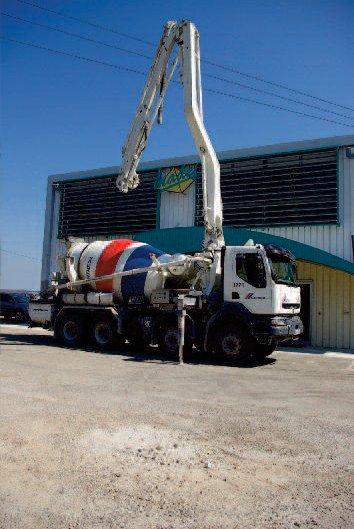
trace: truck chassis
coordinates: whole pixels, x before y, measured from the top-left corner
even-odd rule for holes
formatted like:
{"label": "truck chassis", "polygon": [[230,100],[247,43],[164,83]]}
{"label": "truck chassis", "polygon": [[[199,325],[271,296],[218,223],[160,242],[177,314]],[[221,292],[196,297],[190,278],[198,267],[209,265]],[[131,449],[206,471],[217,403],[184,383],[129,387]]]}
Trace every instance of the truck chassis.
{"label": "truck chassis", "polygon": [[[239,364],[254,358],[260,359],[269,355],[275,350],[277,343],[289,337],[295,338],[301,334],[303,328],[299,316],[264,316],[251,314],[243,305],[235,303],[212,303],[204,298],[201,291],[170,289],[153,292],[150,303],[143,299],[132,298],[128,304],[114,303],[112,305],[68,304],[63,303],[61,294],[55,300],[39,301],[31,303],[31,312],[32,325],[39,325],[54,330],[54,335],[58,341],[69,347],[78,347],[86,343],[90,343],[100,350],[115,350],[124,345],[126,341],[136,350],[143,350],[152,345],[157,345],[165,356],[183,361],[181,354],[201,354],[207,357],[213,356]],[[181,325],[183,325],[184,343],[180,352]]]}

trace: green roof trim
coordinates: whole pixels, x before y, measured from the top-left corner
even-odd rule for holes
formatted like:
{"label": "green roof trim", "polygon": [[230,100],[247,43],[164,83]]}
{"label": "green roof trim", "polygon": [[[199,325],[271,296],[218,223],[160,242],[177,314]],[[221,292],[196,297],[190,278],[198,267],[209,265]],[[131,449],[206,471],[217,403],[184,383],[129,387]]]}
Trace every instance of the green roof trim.
{"label": "green roof trim", "polygon": [[[242,245],[249,239],[253,239],[255,243],[263,244],[266,243],[275,244],[285,248],[294,254],[296,258],[342,271],[350,274],[354,274],[354,263],[333,255],[327,252],[293,240],[253,230],[225,227],[224,232],[226,244],[235,246]],[[169,253],[187,253],[201,250],[203,237],[203,227],[194,227],[171,228],[147,231],[136,233],[133,238],[138,241],[144,242],[148,243]]]}

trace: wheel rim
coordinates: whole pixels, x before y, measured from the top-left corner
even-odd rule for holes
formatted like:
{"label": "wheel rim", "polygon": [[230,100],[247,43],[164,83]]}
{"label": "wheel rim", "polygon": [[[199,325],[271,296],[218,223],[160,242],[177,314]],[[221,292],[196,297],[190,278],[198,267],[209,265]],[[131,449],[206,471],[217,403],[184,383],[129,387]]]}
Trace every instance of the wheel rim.
{"label": "wheel rim", "polygon": [[64,324],[63,329],[63,336],[66,341],[70,342],[74,341],[79,338],[80,333],[78,324],[74,321],[68,321]]}
{"label": "wheel rim", "polygon": [[241,345],[241,341],[239,337],[235,334],[229,334],[225,336],[224,336],[221,344],[223,352],[226,356],[236,356],[240,353]]}
{"label": "wheel rim", "polygon": [[112,330],[109,324],[103,322],[99,322],[101,323],[96,324],[94,334],[95,341],[100,345],[106,345],[111,342],[112,338],[113,335]]}

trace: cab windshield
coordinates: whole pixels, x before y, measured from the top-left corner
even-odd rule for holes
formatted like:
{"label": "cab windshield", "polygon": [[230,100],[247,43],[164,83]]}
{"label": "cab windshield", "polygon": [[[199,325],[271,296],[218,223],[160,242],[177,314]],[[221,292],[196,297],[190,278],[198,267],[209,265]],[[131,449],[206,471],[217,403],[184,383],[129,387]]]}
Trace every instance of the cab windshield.
{"label": "cab windshield", "polygon": [[268,257],[271,268],[273,280],[277,283],[291,285],[296,285],[296,266],[294,262],[276,257]]}

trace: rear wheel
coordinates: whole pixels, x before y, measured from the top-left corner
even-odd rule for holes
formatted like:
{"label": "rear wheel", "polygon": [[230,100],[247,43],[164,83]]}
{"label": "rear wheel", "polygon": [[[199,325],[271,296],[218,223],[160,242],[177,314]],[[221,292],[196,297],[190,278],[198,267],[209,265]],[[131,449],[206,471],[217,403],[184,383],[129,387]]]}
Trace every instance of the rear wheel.
{"label": "rear wheel", "polygon": [[76,315],[67,314],[67,315],[62,316],[56,324],[55,329],[55,335],[58,340],[65,345],[69,347],[78,347],[83,343],[85,335],[86,327],[82,318]]}
{"label": "rear wheel", "polygon": [[94,343],[97,348],[106,350],[118,345],[121,340],[116,328],[117,326],[116,322],[112,319],[102,317],[94,320],[92,327],[92,339]]}
{"label": "rear wheel", "polygon": [[[159,348],[163,355],[171,358],[175,358],[178,356],[179,348],[178,337],[178,333],[177,322],[175,326],[173,323],[165,323],[161,325],[158,341]],[[184,354],[191,353],[193,346],[193,341],[187,328],[185,334]]]}
{"label": "rear wheel", "polygon": [[247,360],[249,355],[248,347],[248,341],[244,332],[242,332],[236,325],[230,324],[222,327],[216,334],[216,338],[214,346],[214,353],[221,356],[224,359],[234,364],[239,364],[243,363]]}

